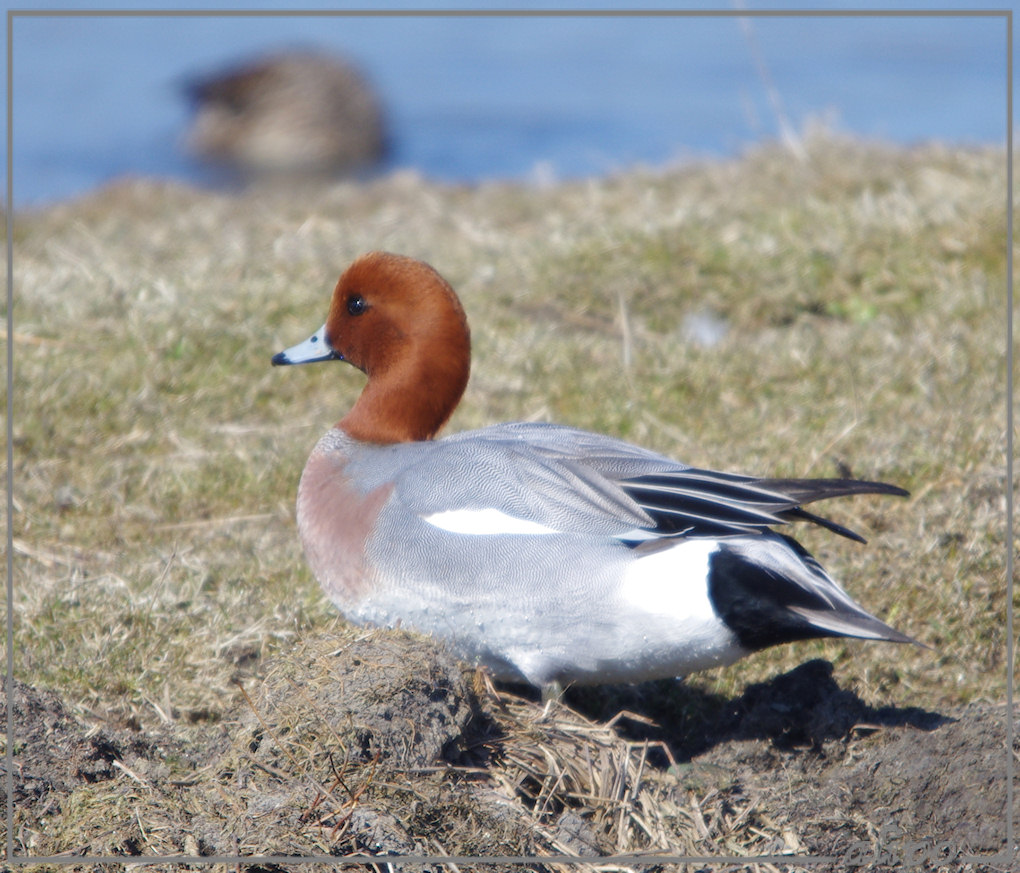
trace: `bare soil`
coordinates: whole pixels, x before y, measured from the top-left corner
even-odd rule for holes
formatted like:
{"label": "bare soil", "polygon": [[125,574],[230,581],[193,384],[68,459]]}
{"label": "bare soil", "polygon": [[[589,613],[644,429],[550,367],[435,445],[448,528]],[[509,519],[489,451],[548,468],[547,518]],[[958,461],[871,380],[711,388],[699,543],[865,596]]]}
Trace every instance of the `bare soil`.
{"label": "bare soil", "polygon": [[[1009,869],[1004,853],[1007,757],[1004,708],[978,704],[937,712],[888,706],[876,708],[838,685],[827,661],[813,660],[728,700],[711,699],[678,683],[568,692],[566,701],[544,706],[521,689],[495,689],[428,640],[395,632],[346,633],[304,640],[290,656],[267,665],[266,678],[246,693],[246,704],[218,725],[150,731],[89,726],[71,716],[56,694],[16,683],[14,709],[14,797],[18,840],[30,855],[82,854],[82,869],[100,868],[84,859],[99,856],[302,856],[345,855],[549,857],[542,869],[564,869],[566,856],[590,859],[647,851],[667,856],[726,857],[744,827],[762,836],[748,860],[796,869],[798,856],[821,856],[804,869]],[[278,858],[257,863],[258,870],[309,869]],[[438,862],[396,862],[395,869],[440,869]],[[640,866],[655,870],[678,862],[648,858]],[[692,862],[686,869],[748,869]],[[606,725],[606,711],[625,706],[613,723]],[[590,771],[589,784],[571,768]]]}

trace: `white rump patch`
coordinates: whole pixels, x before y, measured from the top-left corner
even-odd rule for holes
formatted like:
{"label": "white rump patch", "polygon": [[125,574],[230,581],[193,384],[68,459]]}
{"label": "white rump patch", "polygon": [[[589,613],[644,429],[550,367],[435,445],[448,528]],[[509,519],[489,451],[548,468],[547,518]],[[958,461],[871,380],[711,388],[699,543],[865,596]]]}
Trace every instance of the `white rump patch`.
{"label": "white rump patch", "polygon": [[709,556],[719,548],[718,541],[710,539],[679,540],[676,545],[639,557],[628,565],[621,593],[629,603],[645,612],[672,619],[680,623],[691,622],[713,625],[719,622],[708,597]]}
{"label": "white rump patch", "polygon": [[492,507],[478,510],[450,510],[423,516],[423,520],[436,527],[454,533],[476,535],[506,535],[513,534],[542,535],[559,533],[559,531],[541,524],[512,516]]}

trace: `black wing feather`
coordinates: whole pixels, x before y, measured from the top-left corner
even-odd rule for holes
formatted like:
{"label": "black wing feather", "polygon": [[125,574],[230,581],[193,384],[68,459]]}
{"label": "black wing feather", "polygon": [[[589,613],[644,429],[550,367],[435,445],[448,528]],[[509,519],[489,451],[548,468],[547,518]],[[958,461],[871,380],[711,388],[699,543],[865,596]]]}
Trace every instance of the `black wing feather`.
{"label": "black wing feather", "polygon": [[692,468],[675,472],[651,474],[622,480],[619,485],[655,522],[657,531],[667,535],[710,536],[760,532],[778,524],[795,521],[808,521],[853,540],[864,542],[862,537],[846,527],[801,508],[801,504],[823,499],[861,494],[908,495],[904,489],[881,482],[846,479],[756,479],[751,477]]}

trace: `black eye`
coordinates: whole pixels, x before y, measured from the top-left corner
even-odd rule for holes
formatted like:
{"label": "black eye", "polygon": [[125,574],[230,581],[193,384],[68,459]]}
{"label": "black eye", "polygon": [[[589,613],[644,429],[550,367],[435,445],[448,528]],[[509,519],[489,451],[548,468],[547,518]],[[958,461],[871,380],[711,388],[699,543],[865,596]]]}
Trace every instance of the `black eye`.
{"label": "black eye", "polygon": [[350,315],[355,316],[363,314],[367,308],[364,298],[360,295],[353,295],[347,299],[347,310]]}

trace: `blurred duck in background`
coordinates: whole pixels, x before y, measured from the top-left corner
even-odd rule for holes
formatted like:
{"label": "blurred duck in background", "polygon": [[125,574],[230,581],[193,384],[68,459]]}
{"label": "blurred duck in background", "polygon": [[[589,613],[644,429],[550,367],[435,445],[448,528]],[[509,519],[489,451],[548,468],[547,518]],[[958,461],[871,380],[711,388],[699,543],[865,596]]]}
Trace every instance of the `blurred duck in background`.
{"label": "blurred duck in background", "polygon": [[200,160],[249,182],[267,178],[316,178],[349,174],[368,169],[382,160],[387,149],[384,115],[379,101],[369,84],[352,66],[337,58],[309,52],[288,52],[261,58],[188,83],[186,87],[194,108],[194,116],[185,141],[187,151]]}

